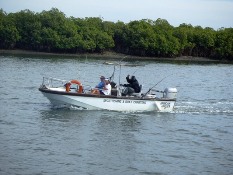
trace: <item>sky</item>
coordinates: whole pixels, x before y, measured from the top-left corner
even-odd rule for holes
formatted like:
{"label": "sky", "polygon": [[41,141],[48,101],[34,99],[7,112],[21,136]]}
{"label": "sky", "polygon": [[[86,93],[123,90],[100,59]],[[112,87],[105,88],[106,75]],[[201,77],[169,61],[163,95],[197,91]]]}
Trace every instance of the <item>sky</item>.
{"label": "sky", "polygon": [[101,17],[105,21],[110,21],[114,22],[121,21],[125,23],[136,20],[147,19],[155,20],[159,18],[168,20],[167,21],[172,25],[176,27],[183,23],[190,24],[194,26],[210,27],[216,29],[223,27],[226,28],[233,27],[233,0],[37,0],[0,0],[0,6],[6,13],[17,12],[28,9],[34,12],[41,12],[44,10],[49,10],[54,7],[63,12],[68,17],[72,16],[76,18],[95,17]]}

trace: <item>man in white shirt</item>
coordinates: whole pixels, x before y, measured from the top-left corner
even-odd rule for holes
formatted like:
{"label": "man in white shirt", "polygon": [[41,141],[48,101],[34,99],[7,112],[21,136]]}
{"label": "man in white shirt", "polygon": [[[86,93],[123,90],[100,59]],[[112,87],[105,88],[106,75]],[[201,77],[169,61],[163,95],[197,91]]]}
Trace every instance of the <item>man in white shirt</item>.
{"label": "man in white shirt", "polygon": [[109,79],[105,79],[105,88],[104,86],[103,90],[101,90],[102,92],[101,95],[103,93],[105,95],[111,95],[111,85]]}

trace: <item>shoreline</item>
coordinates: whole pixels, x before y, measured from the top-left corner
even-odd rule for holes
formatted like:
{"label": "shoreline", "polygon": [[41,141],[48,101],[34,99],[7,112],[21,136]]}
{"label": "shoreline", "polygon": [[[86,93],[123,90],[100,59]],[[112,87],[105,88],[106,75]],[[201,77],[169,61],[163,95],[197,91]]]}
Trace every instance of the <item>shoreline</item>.
{"label": "shoreline", "polygon": [[59,53],[40,52],[36,51],[22,50],[6,50],[0,49],[0,55],[8,54],[11,55],[21,55],[46,56],[56,56],[73,57],[77,58],[77,57],[81,58],[80,57],[84,58],[87,57],[102,59],[106,59],[107,58],[111,60],[114,59],[122,59],[123,57],[127,57],[127,59],[136,60],[151,61],[155,61],[181,63],[215,63],[232,64],[233,62],[231,62],[227,60],[216,60],[203,57],[183,56],[171,58],[159,57],[145,57],[129,55],[118,53],[111,51],[107,51],[103,53],[89,53],[81,54]]}

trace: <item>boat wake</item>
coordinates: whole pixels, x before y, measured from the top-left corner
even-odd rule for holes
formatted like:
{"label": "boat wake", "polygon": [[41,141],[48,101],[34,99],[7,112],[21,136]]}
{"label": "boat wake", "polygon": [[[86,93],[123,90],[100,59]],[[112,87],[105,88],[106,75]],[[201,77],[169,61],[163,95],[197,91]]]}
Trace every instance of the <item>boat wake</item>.
{"label": "boat wake", "polygon": [[228,115],[233,116],[233,101],[206,101],[208,102],[200,101],[190,101],[188,102],[177,102],[173,112],[176,113],[183,113],[198,114],[217,115]]}
{"label": "boat wake", "polygon": [[87,110],[87,109],[82,107],[71,105],[51,105],[51,108],[54,109],[61,109],[76,110]]}
{"label": "boat wake", "polygon": [[83,107],[77,106],[70,105],[72,106],[68,107],[70,110],[86,110],[88,109]]}

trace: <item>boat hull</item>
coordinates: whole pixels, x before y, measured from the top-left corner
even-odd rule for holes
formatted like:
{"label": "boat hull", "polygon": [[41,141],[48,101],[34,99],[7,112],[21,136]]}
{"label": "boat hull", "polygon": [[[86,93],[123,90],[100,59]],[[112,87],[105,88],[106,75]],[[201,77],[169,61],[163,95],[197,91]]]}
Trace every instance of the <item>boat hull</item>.
{"label": "boat hull", "polygon": [[47,89],[43,89],[41,88],[39,89],[43,94],[43,95],[49,99],[52,104],[57,105],[74,106],[81,109],[88,110],[106,110],[121,111],[140,112],[153,111],[170,112],[174,109],[175,100],[153,98],[144,99],[146,98],[139,98],[108,96],[100,95],[82,94],[66,92],[59,92]]}

